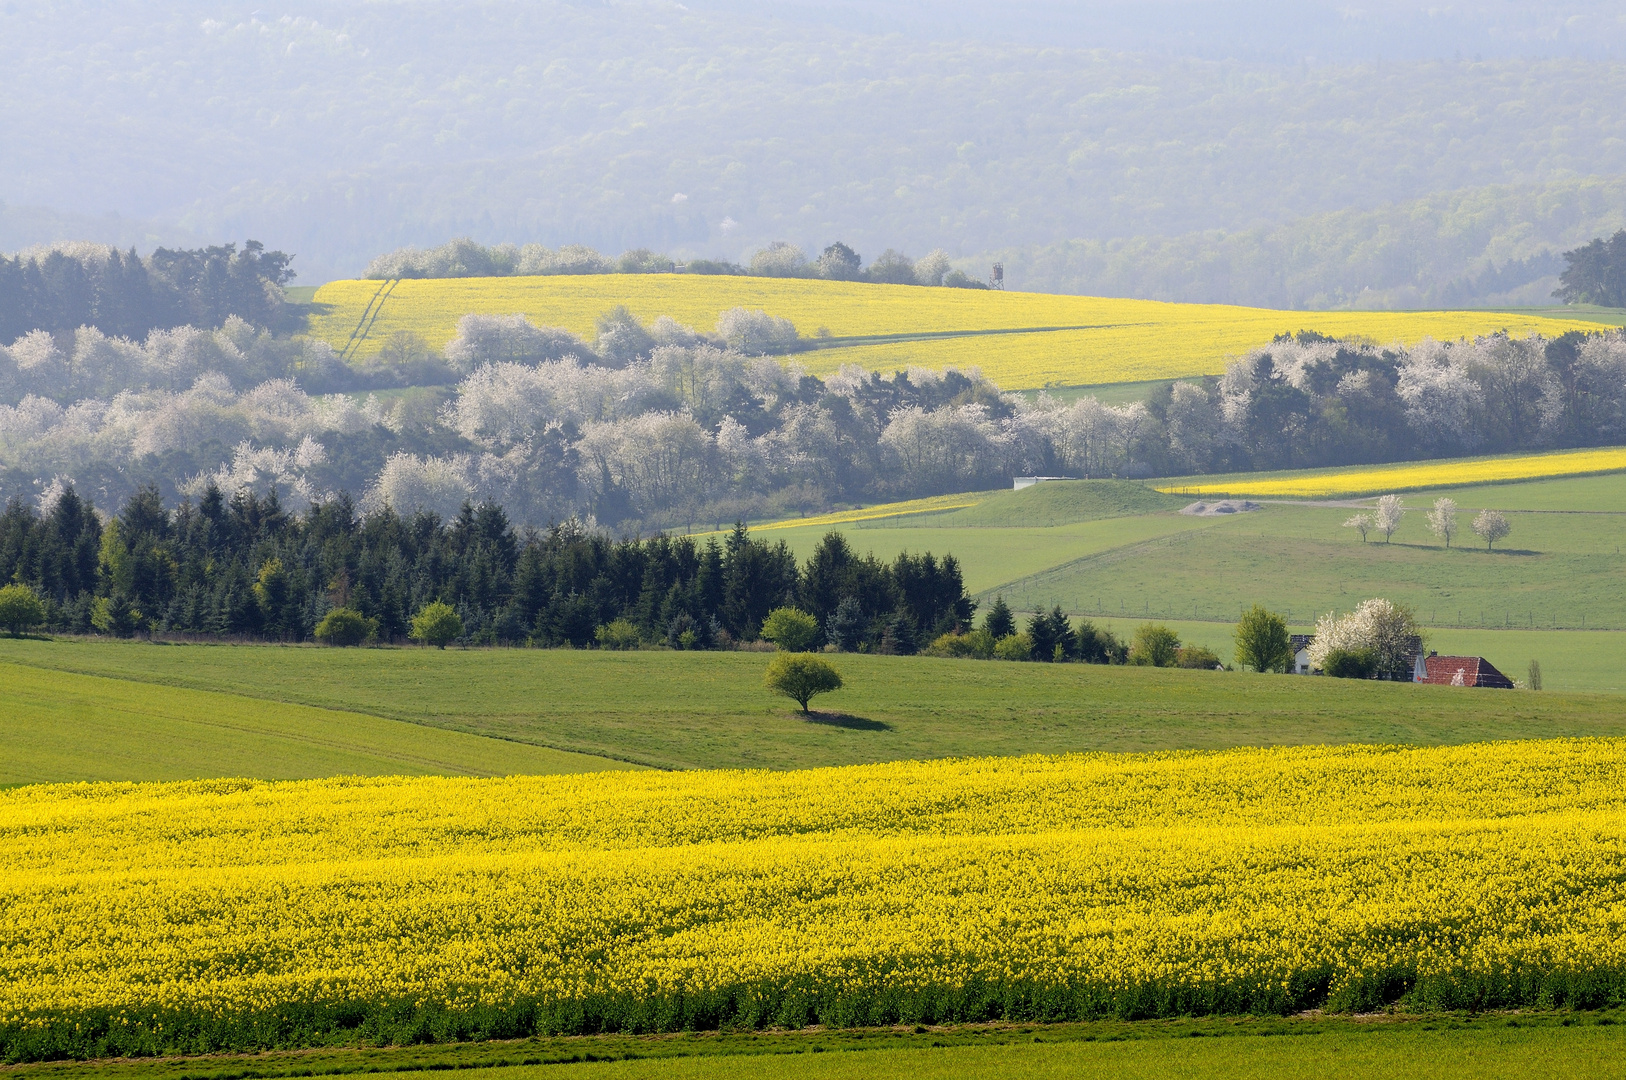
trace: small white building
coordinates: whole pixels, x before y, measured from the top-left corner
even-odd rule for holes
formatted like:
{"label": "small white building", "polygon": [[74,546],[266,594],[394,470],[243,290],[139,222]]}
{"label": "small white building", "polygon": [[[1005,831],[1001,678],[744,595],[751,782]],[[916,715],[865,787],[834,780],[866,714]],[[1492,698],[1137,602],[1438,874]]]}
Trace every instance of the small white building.
{"label": "small white building", "polygon": [[1314,635],[1302,635],[1296,634],[1290,636],[1290,647],[1293,659],[1290,674],[1306,675],[1313,674],[1308,650],[1314,639]]}
{"label": "small white building", "polygon": [[[1315,635],[1290,634],[1290,647],[1293,659],[1289,672],[1293,674],[1304,675],[1319,674],[1319,669],[1313,668],[1308,651],[1315,639]],[[1430,682],[1427,659],[1422,651],[1421,640],[1414,638],[1409,651],[1412,669],[1411,682]]]}
{"label": "small white building", "polygon": [[1013,490],[1021,490],[1042,482],[1051,481],[1075,479],[1071,477],[1039,476],[1030,476],[1026,477],[1014,477]]}

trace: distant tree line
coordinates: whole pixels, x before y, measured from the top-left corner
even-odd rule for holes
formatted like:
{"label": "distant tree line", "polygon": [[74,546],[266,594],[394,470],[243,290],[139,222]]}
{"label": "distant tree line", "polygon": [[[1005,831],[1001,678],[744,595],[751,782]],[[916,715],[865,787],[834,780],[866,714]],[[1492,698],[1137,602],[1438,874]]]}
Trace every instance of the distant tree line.
{"label": "distant tree line", "polygon": [[465,506],[448,521],[427,513],[404,517],[387,508],[364,516],[342,495],[292,515],[276,499],[242,491],[229,498],[212,486],[198,499],[167,508],[156,489],[142,489],[105,523],[70,486],[42,508],[14,499],[0,517],[0,580],[27,586],[42,600],[45,626],[53,631],[124,636],[144,632],[302,641],[350,616],[376,641],[399,641],[414,633],[414,619],[438,603],[455,615],[456,639],[465,643],[587,647],[662,644],[680,648],[717,648],[757,639],[771,610],[789,606],[809,614],[818,625],[809,645],[833,644],[842,650],[910,653],[940,635],[970,625],[974,611],[954,556],[901,554],[890,563],[855,553],[840,534],[827,535],[803,566],[784,544],[755,539],[743,526],[703,540],[665,536],[618,540],[573,520],[541,530],[517,530],[500,506]]}
{"label": "distant tree line", "polygon": [[404,247],[371,260],[363,274],[368,279],[565,275],[679,273],[803,278],[981,289],[989,286],[953,267],[947,253],[938,248],[917,261],[891,248],[866,267],[857,251],[839,241],[831,244],[811,260],[801,248],[781,240],[755,252],[745,265],[725,260],[696,259],[680,264],[668,256],[639,247],[614,258],[582,245],[568,245],[555,251],[538,244],[485,246],[464,237],[434,248]]}
{"label": "distant tree line", "polygon": [[1626,229],[1622,229],[1608,239],[1598,238],[1583,246],[1564,253],[1568,266],[1560,275],[1560,286],[1552,295],[1566,303],[1585,303],[1618,308],[1626,307]]}
{"label": "distant tree line", "polygon": [[190,250],[159,248],[145,258],[102,245],[71,244],[0,259],[0,344],[10,343],[33,331],[70,335],[82,327],[94,327],[109,336],[141,341],[153,330],[189,326],[216,329],[234,316],[262,329],[285,329],[286,313],[282,287],[294,277],[290,256],[251,239],[239,251],[235,243]]}

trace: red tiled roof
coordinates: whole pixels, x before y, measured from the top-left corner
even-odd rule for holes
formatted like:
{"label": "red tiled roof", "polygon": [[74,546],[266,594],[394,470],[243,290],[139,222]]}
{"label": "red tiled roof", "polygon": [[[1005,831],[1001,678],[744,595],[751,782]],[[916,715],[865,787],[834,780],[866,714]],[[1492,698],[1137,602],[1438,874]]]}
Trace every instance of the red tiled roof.
{"label": "red tiled roof", "polygon": [[1424,681],[1431,684],[1457,685],[1456,678],[1458,674],[1462,675],[1461,685],[1501,688],[1513,688],[1513,682],[1482,657],[1432,655],[1425,658],[1427,677]]}

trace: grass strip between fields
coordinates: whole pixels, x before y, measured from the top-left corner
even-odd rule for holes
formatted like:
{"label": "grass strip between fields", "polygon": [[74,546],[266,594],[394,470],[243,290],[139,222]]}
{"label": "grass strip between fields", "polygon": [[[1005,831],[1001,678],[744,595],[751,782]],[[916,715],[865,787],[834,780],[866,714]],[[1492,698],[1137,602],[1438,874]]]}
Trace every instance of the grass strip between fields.
{"label": "grass strip between fields", "polygon": [[1619,1008],[1589,1013],[1557,1012],[1391,1015],[1352,1018],[1313,1014],[1284,1018],[1218,1018],[1157,1021],[1101,1021],[1067,1024],[981,1025],[707,1033],[643,1036],[613,1035],[546,1037],[517,1040],[396,1046],[336,1046],[314,1050],[78,1062],[63,1061],[0,1067],[0,1074],[23,1078],[91,1080],[277,1080],[281,1078],[482,1069],[509,1070],[594,1063],[783,1058],[830,1053],[865,1056],[845,1059],[857,1073],[876,1062],[871,1054],[1044,1045],[1053,1048],[1125,1043],[1147,1043],[1146,1056],[1167,1061],[1181,1044],[1200,1039],[1210,1051],[1238,1065],[1238,1056],[1263,1040],[1289,1043],[1295,1049],[1331,1043],[1348,1052],[1376,1042],[1416,1051],[1420,1043],[1456,1038],[1493,1045],[1511,1031],[1521,1031],[1549,1055],[1561,1050],[1563,1038],[1589,1034],[1603,1037],[1614,1052],[1626,1055],[1626,1014]]}

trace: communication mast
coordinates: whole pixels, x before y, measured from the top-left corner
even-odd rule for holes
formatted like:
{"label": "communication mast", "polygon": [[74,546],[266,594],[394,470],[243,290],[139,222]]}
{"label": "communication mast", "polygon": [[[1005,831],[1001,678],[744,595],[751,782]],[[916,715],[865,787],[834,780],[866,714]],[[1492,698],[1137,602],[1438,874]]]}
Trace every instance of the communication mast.
{"label": "communication mast", "polygon": [[989,288],[996,290],[1004,290],[1004,267],[1002,262],[993,264],[989,279]]}

